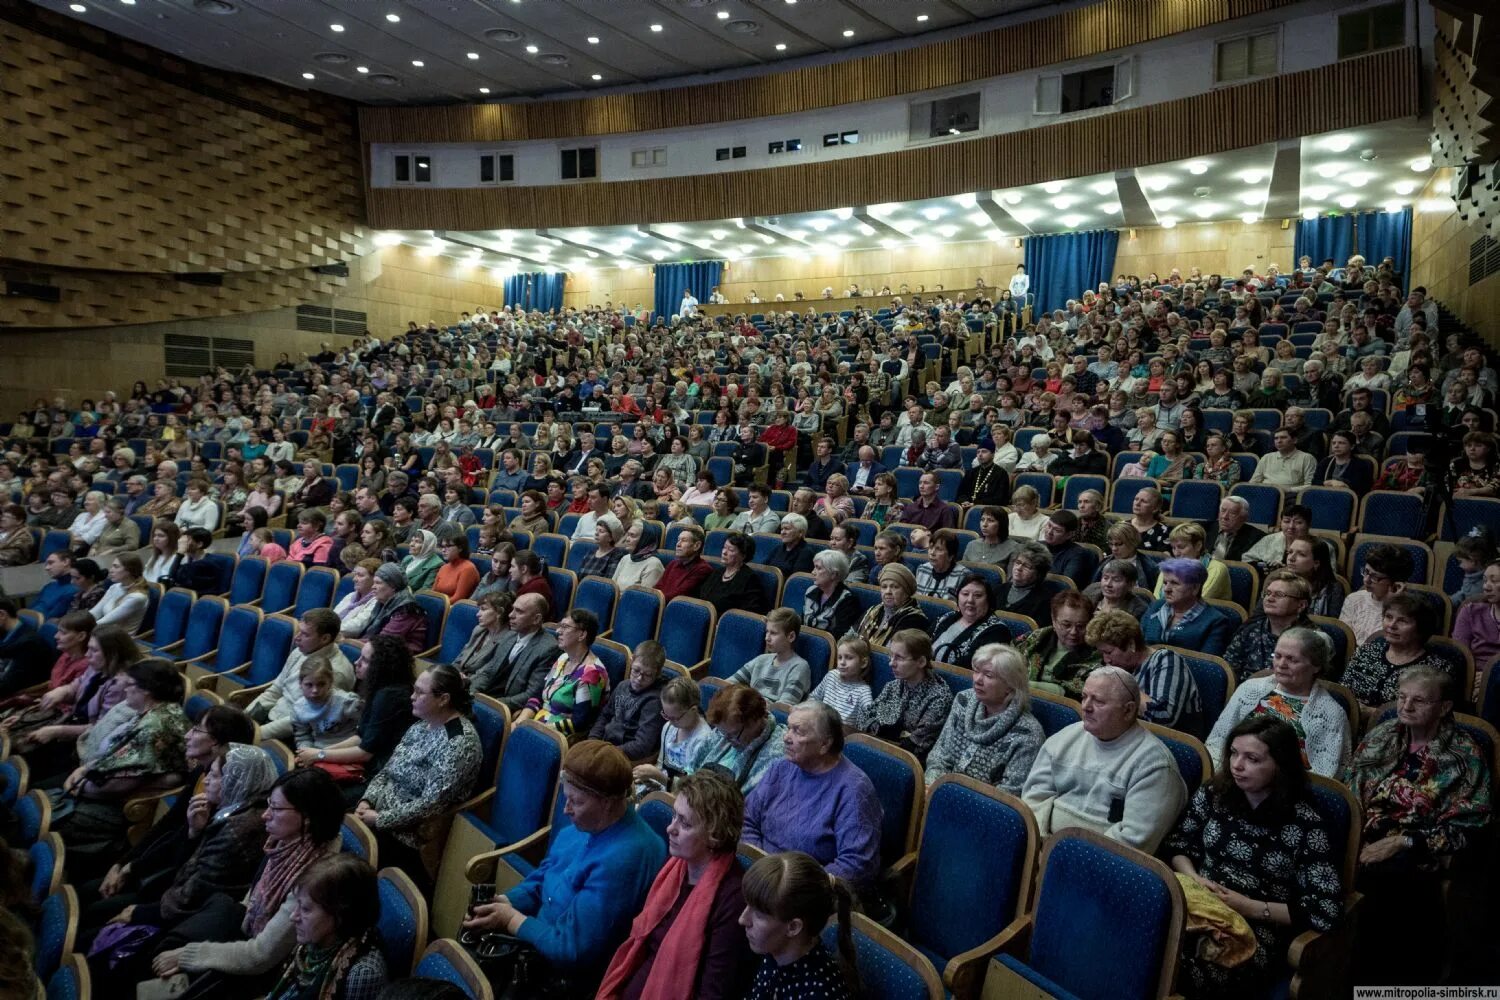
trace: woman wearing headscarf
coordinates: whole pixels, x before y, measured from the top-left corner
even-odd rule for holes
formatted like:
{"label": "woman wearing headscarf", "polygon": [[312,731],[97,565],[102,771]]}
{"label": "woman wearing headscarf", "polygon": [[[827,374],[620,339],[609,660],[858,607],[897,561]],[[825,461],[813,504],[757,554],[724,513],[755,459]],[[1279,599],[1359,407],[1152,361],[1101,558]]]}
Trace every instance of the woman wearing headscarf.
{"label": "woman wearing headscarf", "polygon": [[625,553],[616,566],[613,575],[613,580],[620,590],[633,586],[649,588],[655,587],[665,571],[665,566],[658,557],[659,531],[657,525],[637,520],[625,531],[619,546]]}
{"label": "woman wearing headscarf", "polygon": [[431,532],[424,529],[415,529],[408,540],[410,555],[401,563],[400,568],[405,575],[411,590],[426,590],[431,587],[443,562],[442,554],[439,549],[436,536]]}
{"label": "woman wearing headscarf", "polygon": [[853,631],[871,644],[888,645],[895,633],[908,629],[927,630],[930,625],[927,615],[915,600],[916,582],[914,573],[901,563],[890,563],[883,567],[878,578],[882,601],[869,609]]}
{"label": "woman wearing headscarf", "polygon": [[428,619],[421,606],[416,603],[405,575],[395,563],[385,563],[376,571],[373,589],[378,603],[359,639],[365,641],[377,635],[387,635],[400,639],[415,655],[427,648]]}

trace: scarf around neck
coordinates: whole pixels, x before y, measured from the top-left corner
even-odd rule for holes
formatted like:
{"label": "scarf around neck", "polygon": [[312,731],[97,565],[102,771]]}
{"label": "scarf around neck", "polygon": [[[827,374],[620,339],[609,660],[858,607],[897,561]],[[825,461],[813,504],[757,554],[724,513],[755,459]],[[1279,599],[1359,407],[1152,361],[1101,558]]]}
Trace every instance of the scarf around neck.
{"label": "scarf around neck", "polygon": [[[715,857],[704,870],[702,878],[694,885],[657,951],[641,995],[642,1000],[689,1000],[693,997],[709,919],[719,887],[737,860],[732,851]],[[633,922],[627,939],[616,952],[607,970],[596,1000],[618,1000],[645,957],[645,941],[666,917],[680,894],[688,873],[687,863],[682,858],[671,858],[662,869],[650,890],[643,909]]]}

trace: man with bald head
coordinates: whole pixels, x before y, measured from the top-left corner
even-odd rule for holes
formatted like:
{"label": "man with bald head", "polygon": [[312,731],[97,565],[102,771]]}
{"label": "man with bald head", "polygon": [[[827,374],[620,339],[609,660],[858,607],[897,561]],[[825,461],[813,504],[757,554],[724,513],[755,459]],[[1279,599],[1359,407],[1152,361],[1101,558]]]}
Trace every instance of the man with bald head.
{"label": "man with bald head", "polygon": [[527,593],[517,597],[509,614],[508,627],[501,635],[488,662],[475,671],[470,680],[471,691],[490,695],[508,706],[513,713],[521,711],[530,699],[540,697],[548,671],[561,653],[559,645],[542,626],[548,610],[548,601],[541,594]]}

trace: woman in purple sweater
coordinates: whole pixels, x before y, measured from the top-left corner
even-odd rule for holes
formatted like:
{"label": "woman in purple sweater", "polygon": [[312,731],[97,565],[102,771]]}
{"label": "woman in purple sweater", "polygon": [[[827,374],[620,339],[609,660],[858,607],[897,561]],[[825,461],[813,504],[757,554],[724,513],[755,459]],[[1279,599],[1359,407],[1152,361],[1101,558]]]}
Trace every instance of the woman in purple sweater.
{"label": "woman in purple sweater", "polygon": [[742,840],[769,853],[800,850],[814,857],[830,874],[844,879],[859,889],[869,889],[881,868],[879,853],[883,811],[870,778],[843,755],[844,741],[842,721],[835,710],[821,702],[807,701],[794,708],[788,718],[784,758],[773,764],[747,799]]}

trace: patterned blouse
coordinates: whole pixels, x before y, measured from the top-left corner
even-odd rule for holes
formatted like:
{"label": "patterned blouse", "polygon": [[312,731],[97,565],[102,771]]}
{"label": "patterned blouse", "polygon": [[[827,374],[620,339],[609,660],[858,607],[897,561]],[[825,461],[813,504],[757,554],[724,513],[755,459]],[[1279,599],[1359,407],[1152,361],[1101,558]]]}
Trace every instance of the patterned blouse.
{"label": "patterned blouse", "polygon": [[[1272,656],[1280,634],[1271,632],[1269,620],[1263,615],[1257,615],[1238,629],[1227,647],[1224,658],[1233,670],[1237,684],[1243,683],[1254,674],[1272,666]],[[1293,627],[1315,628],[1308,617],[1304,616],[1292,625]]]}
{"label": "patterned blouse", "polygon": [[820,941],[803,957],[784,966],[779,965],[769,954],[763,958],[744,1000],[853,1000],[853,995],[836,958]]}
{"label": "patterned blouse", "polygon": [[579,567],[578,577],[579,581],[589,576],[600,576],[610,580],[613,576],[616,568],[627,553],[622,547],[614,546],[608,553],[600,554],[597,550],[584,558]]}
{"label": "patterned blouse", "polygon": [[549,671],[541,696],[528,701],[527,708],[536,711],[536,721],[556,728],[571,739],[588,732],[603,705],[610,683],[607,671],[597,657],[590,653],[577,665],[570,668],[568,655],[562,652]]}
{"label": "patterned blouse", "polygon": [[1233,808],[1204,787],[1194,793],[1182,818],[1163,844],[1163,856],[1181,855],[1190,859],[1199,875],[1255,900],[1288,905],[1293,925],[1286,926],[1259,920],[1248,921],[1258,944],[1252,959],[1230,970],[1195,957],[1193,941],[1185,940],[1179,970],[1191,987],[1182,991],[1189,995],[1252,995],[1256,986],[1269,983],[1279,971],[1290,942],[1302,929],[1329,930],[1341,919],[1343,888],[1328,826],[1309,797],[1283,807],[1269,800],[1256,809]]}
{"label": "patterned blouse", "polygon": [[852,722],[853,728],[886,740],[910,752],[924,762],[942,730],[954,697],[947,684],[939,677],[930,674],[914,686],[894,678],[884,686],[871,704],[860,710]]}
{"label": "patterned blouse", "polygon": [[1395,700],[1401,673],[1411,667],[1424,666],[1432,667],[1450,675],[1456,685],[1462,685],[1463,678],[1459,677],[1453,663],[1435,652],[1427,651],[1409,663],[1398,665],[1391,663],[1388,657],[1389,642],[1380,634],[1359,647],[1344,671],[1342,681],[1364,705],[1375,707]]}
{"label": "patterned blouse", "polygon": [[388,762],[366,788],[364,798],[379,812],[378,827],[391,831],[396,838],[413,847],[420,847],[419,828],[423,821],[436,816],[462,801],[472,790],[480,770],[482,750],[476,729],[468,718],[457,716],[441,728],[419,721],[410,726]]}

